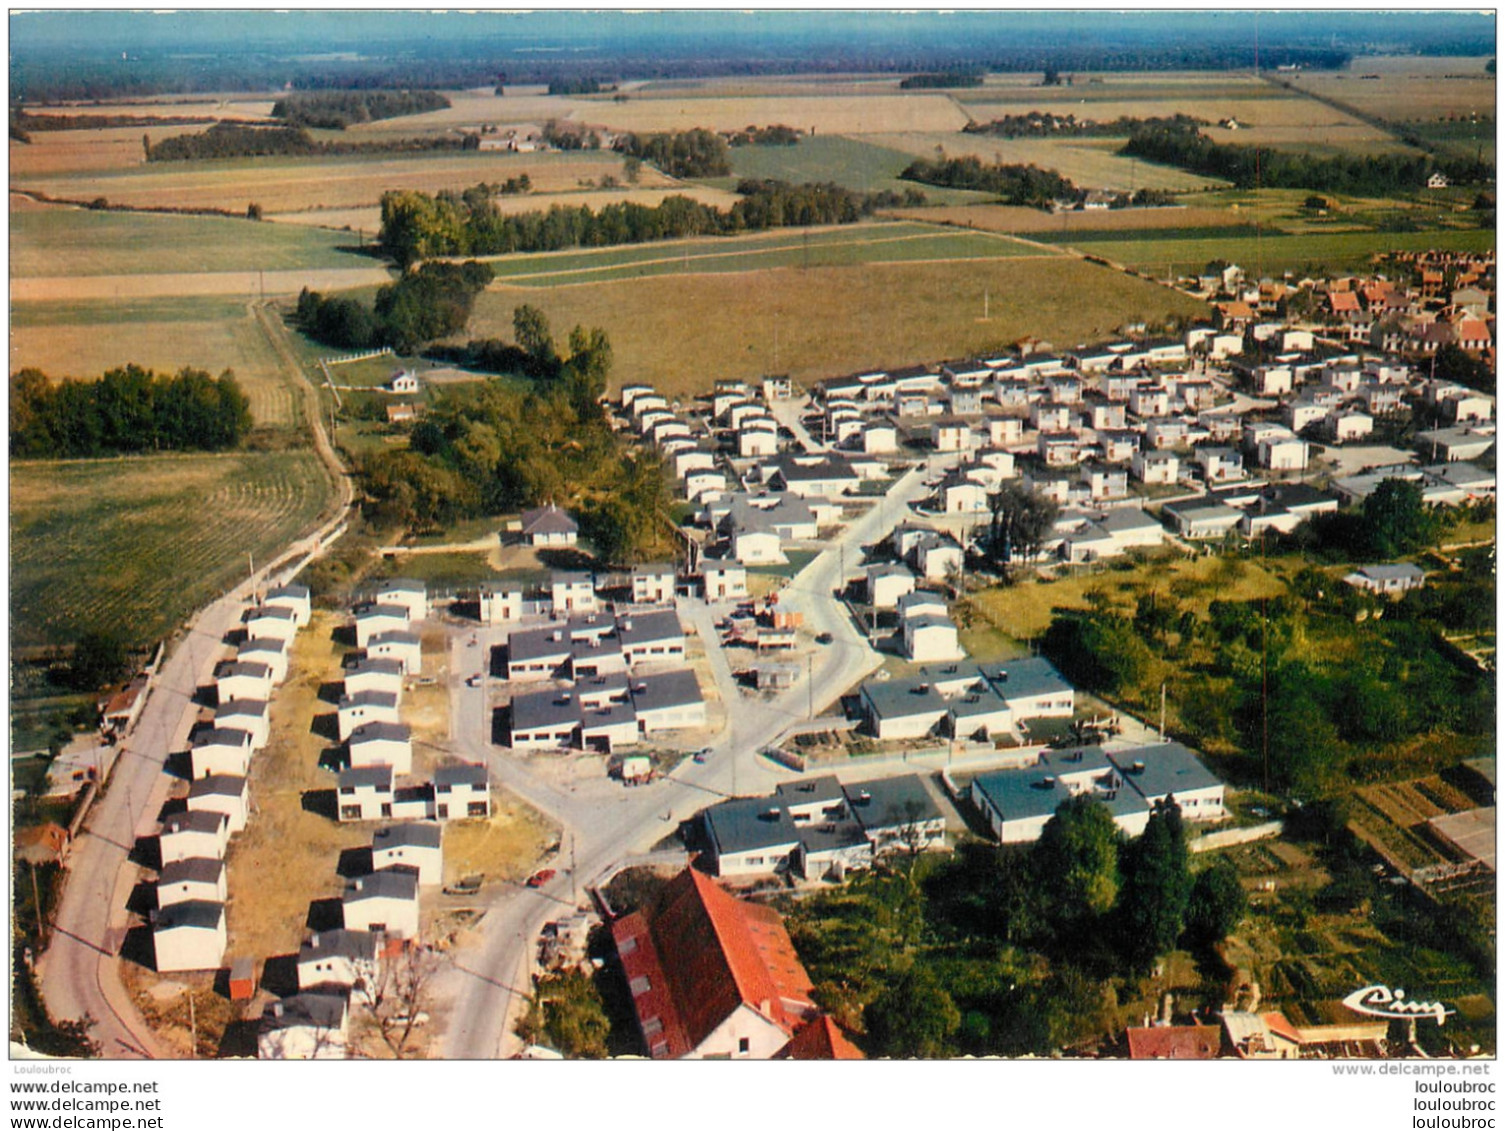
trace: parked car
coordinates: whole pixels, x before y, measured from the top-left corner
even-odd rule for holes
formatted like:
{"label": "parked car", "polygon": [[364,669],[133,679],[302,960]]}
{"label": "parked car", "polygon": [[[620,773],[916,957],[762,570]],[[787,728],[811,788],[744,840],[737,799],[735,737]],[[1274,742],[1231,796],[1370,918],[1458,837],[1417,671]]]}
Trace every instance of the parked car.
{"label": "parked car", "polygon": [[472,895],[480,891],[484,876],[476,874],[466,876],[454,883],[443,888],[444,894],[459,895]]}
{"label": "parked car", "polygon": [[707,747],[695,752],[692,760],[696,763],[705,763],[713,751],[713,747]]}
{"label": "parked car", "polygon": [[815,637],[816,643],[820,645],[828,645],[834,642],[834,635],[828,632],[822,632]]}
{"label": "parked car", "polygon": [[542,869],[529,877],[526,881],[526,886],[530,888],[539,888],[546,884],[555,877],[557,873],[555,869]]}
{"label": "parked car", "polygon": [[466,683],[467,686],[473,688],[480,686],[483,681],[483,677],[481,673],[476,673],[467,678]]}

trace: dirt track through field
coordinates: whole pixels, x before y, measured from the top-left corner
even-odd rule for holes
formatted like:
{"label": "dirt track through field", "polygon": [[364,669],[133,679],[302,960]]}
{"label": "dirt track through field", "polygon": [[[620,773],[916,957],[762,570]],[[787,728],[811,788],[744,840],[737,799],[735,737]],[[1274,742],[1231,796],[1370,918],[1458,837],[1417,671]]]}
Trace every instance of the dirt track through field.
{"label": "dirt track through field", "polygon": [[241,295],[249,297],[295,295],[304,287],[326,291],[381,285],[392,281],[392,275],[384,268],[341,268],[314,270],[255,271],[15,278],[11,280],[12,302],[150,298],[176,296]]}

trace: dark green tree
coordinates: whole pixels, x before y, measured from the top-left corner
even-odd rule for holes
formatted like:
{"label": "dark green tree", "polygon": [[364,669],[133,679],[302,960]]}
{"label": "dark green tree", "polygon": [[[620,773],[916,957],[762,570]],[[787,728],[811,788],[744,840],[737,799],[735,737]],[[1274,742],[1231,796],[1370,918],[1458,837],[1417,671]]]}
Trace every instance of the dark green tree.
{"label": "dark green tree", "polygon": [[985,546],[988,559],[997,566],[1005,581],[1009,580],[1012,565],[1016,558],[1031,559],[1036,555],[1057,516],[1059,509],[1054,502],[1015,482],[1005,482],[999,490],[990,497],[991,518]]}
{"label": "dark green tree", "polygon": [[1044,828],[1031,853],[1031,866],[1042,891],[1048,920],[1058,936],[1064,940],[1078,939],[1109,913],[1117,901],[1121,882],[1119,863],[1120,832],[1106,806],[1086,794],[1064,799]]}
{"label": "dark green tree", "polygon": [[116,637],[108,632],[93,630],[80,637],[75,646],[66,669],[66,680],[68,685],[79,691],[96,691],[109,685],[122,677],[128,669],[128,655],[124,644]]}
{"label": "dark green tree", "polygon": [[943,988],[931,967],[917,962],[896,979],[867,1006],[864,1015],[871,1051],[881,1057],[934,1059],[947,1057],[954,1052],[952,1039],[961,1025],[961,1015],[949,993]]}
{"label": "dark green tree", "polygon": [[557,372],[558,356],[547,317],[541,310],[525,303],[515,308],[513,314],[514,336],[519,347],[525,351],[541,372],[545,369]]}
{"label": "dark green tree", "polygon": [[1381,482],[1363,501],[1362,511],[1371,552],[1377,558],[1388,559],[1419,550],[1430,544],[1437,530],[1437,521],[1424,502],[1421,483],[1409,480],[1388,479]]}
{"label": "dark green tree", "polygon": [[1124,848],[1124,882],[1117,910],[1117,926],[1121,953],[1139,970],[1147,970],[1156,957],[1173,949],[1184,929],[1193,882],[1180,811],[1172,798],[1156,803],[1142,835]]}
{"label": "dark green tree", "polygon": [[1247,898],[1235,867],[1225,859],[1219,858],[1195,877],[1188,904],[1186,933],[1189,942],[1195,946],[1212,946],[1224,939],[1235,929],[1247,910]]}

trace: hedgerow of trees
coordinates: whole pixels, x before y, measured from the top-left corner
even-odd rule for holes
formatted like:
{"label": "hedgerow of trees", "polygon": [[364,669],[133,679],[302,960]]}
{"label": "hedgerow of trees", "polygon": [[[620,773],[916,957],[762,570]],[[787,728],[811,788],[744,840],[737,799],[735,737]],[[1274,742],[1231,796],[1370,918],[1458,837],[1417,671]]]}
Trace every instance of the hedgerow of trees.
{"label": "hedgerow of trees", "polygon": [[905,78],[899,84],[900,89],[932,89],[969,88],[981,86],[983,81],[983,72],[975,70],[959,70],[955,71],[933,72],[915,74]]}
{"label": "hedgerow of trees", "polygon": [[726,212],[683,196],[669,196],[654,207],[627,201],[601,207],[553,205],[548,211],[504,214],[496,207],[486,186],[477,186],[460,193],[442,192],[435,196],[416,191],[388,192],[382,198],[381,246],[401,267],[434,256],[493,255],[639,243],[692,236],[725,235],[777,227],[854,222],[878,208],[923,202],[923,193],[856,193],[835,184],[791,185],[777,180],[744,180],[736,187],[742,198]]}
{"label": "hedgerow of trees", "polygon": [[149,134],[142,139],[148,161],[195,160],[240,157],[281,156],[337,156],[382,153],[473,150],[479,148],[479,135],[470,134],[460,137],[436,135],[361,142],[322,142],[314,140],[303,127],[251,125],[221,122],[200,133],[179,135],[152,142]]}
{"label": "hedgerow of trees", "polygon": [[1033,165],[1005,164],[986,165],[978,158],[970,155],[956,158],[916,159],[899,174],[899,178],[940,187],[975,190],[997,194],[1005,203],[1043,208],[1058,200],[1076,200],[1083,194],[1070,180],[1051,170],[1043,170]]}
{"label": "hedgerow of trees", "polygon": [[217,378],[201,370],[186,367],[173,375],[160,374],[133,364],[110,370],[95,380],[66,379],[55,383],[37,368],[26,368],[12,376],[10,395],[10,454],[16,458],[92,458],[139,452],[185,450],[218,451],[236,446],[253,427],[248,400],[229,369]]}
{"label": "hedgerow of trees", "polygon": [[984,122],[972,121],[963,126],[962,132],[1008,138],[1031,137],[1129,137],[1137,131],[1152,128],[1192,128],[1208,124],[1205,120],[1179,114],[1164,118],[1139,118],[1124,116],[1111,121],[1079,120],[1072,114],[1061,115],[1043,111],[1031,111],[1025,114],[1010,115]]}
{"label": "hedgerow of trees", "polygon": [[297,301],[296,316],[303,331],[320,342],[342,349],[367,349],[386,345],[406,354],[426,343],[461,331],[467,322],[477,294],[492,280],[495,271],[487,264],[469,261],[461,264],[438,262],[425,264],[378,290],[372,308],[353,298],[326,295],[304,288]]}
{"label": "hedgerow of trees", "polygon": [[1215,143],[1189,122],[1146,122],[1131,135],[1122,153],[1232,182],[1236,187],[1290,188],[1359,195],[1375,195],[1415,191],[1423,186],[1431,172],[1442,171],[1453,184],[1487,183],[1494,179],[1493,166],[1473,158],[1396,153],[1322,156],[1243,145]]}
{"label": "hedgerow of trees", "polygon": [[616,151],[652,164],[671,177],[689,179],[729,175],[731,171],[727,141],[718,134],[708,130],[699,128],[680,132],[648,134],[625,134],[617,140],[613,147]]}
{"label": "hedgerow of trees", "polygon": [[430,112],[451,107],[449,99],[433,90],[324,90],[320,91],[298,91],[285,95],[274,103],[271,116],[302,127],[342,130],[350,125]]}
{"label": "hedgerow of trees", "polygon": [[750,145],[773,146],[792,146],[797,144],[803,135],[802,131],[786,125],[779,124],[765,127],[750,126],[743,130],[730,133],[726,137],[728,144],[733,147]]}

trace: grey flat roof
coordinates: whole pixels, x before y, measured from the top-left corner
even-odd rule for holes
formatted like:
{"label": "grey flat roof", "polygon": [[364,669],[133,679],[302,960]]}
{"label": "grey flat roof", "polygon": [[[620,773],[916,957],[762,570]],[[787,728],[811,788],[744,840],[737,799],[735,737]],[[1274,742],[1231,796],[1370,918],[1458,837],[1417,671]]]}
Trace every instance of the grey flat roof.
{"label": "grey flat roof", "polygon": [[[1109,752],[1108,756],[1123,774],[1125,780],[1138,792],[1149,798],[1213,787],[1222,783],[1199,761],[1193,752],[1180,743],[1171,742],[1152,746],[1122,749]],[[1136,763],[1143,763],[1144,771],[1136,772],[1133,768]]]}
{"label": "grey flat roof", "polygon": [[804,806],[819,803],[831,806],[846,799],[836,775],[828,774],[812,778],[778,784],[775,790],[775,797],[785,805]]}
{"label": "grey flat roof", "polygon": [[222,679],[240,676],[245,676],[258,679],[264,679],[270,677],[271,669],[269,665],[255,661],[245,661],[237,659],[223,663],[216,672],[216,678]]}
{"label": "grey flat roof", "polygon": [[368,767],[346,769],[338,774],[338,788],[343,789],[351,787],[374,786],[383,790],[391,790],[393,772],[391,766],[379,765]]}
{"label": "grey flat roof", "polygon": [[168,836],[184,832],[203,833],[217,833],[227,821],[226,815],[217,811],[203,810],[190,810],[171,815],[163,821],[162,836]]}
{"label": "grey flat roof", "polygon": [[242,796],[246,790],[247,778],[237,775],[215,774],[195,779],[191,784],[188,796],[191,799],[210,796]]}
{"label": "grey flat roof", "polygon": [[508,661],[513,664],[548,659],[556,659],[562,662],[571,655],[571,634],[562,627],[545,626],[511,634],[508,640]]}
{"label": "grey flat roof", "polygon": [[395,604],[369,603],[356,607],[355,616],[358,621],[386,617],[394,617],[406,622],[409,618],[406,606]]}
{"label": "grey flat roof", "polygon": [[1389,580],[1396,579],[1405,580],[1425,577],[1425,571],[1413,563],[1394,563],[1392,564],[1378,564],[1359,567],[1357,573],[1373,580]]}
{"label": "grey flat roof", "polygon": [[398,824],[378,829],[373,835],[372,849],[381,849],[397,847],[411,847],[440,848],[442,839],[442,828],[438,823],[422,821]]}
{"label": "grey flat roof", "polygon": [[285,606],[259,606],[250,610],[246,616],[246,621],[260,619],[293,620],[296,616],[295,612]]}
{"label": "grey flat roof", "polygon": [[444,787],[461,784],[485,787],[490,777],[486,765],[462,763],[443,766],[436,769],[433,780],[436,787]]}
{"label": "grey flat roof", "polygon": [[423,581],[407,578],[394,578],[381,582],[376,589],[376,593],[399,592],[409,592],[426,593],[426,587]]}
{"label": "grey flat roof", "polygon": [[587,661],[594,656],[621,656],[623,641],[615,635],[608,633],[603,633],[597,636],[581,637],[574,638],[569,646],[570,655],[578,662],[583,660]]}
{"label": "grey flat roof", "polygon": [[224,917],[224,904],[215,901],[189,900],[163,907],[157,911],[154,927],[156,931],[165,931],[184,927],[211,930],[217,929]]}
{"label": "grey flat roof", "polygon": [[555,570],[550,573],[550,585],[567,584],[573,585],[580,584],[593,584],[594,580],[593,575],[586,571],[571,571]]}
{"label": "grey flat roof", "polygon": [[587,732],[601,728],[610,728],[628,724],[636,726],[637,713],[632,703],[611,702],[598,706],[585,708],[581,711],[580,718],[582,732]]}
{"label": "grey flat roof", "polygon": [[261,717],[269,714],[269,702],[265,700],[233,699],[217,706],[215,714],[216,723],[222,719],[247,716],[252,717]]}
{"label": "grey flat roof", "polygon": [[[1051,816],[1060,804],[1072,795],[1072,791],[1060,779],[1063,774],[1092,774],[1094,778],[1121,777],[1098,748],[1085,748],[1079,751],[1069,751],[1042,757],[1040,765],[1021,770],[1006,770],[980,775],[972,783],[988,798],[992,806],[1007,821]],[[1111,789],[1092,788],[1092,796],[1106,806],[1115,818],[1145,811],[1149,804],[1133,789],[1121,785]],[[1074,754],[1080,754],[1080,761],[1070,760]]]}
{"label": "grey flat roof", "polygon": [[193,744],[195,749],[211,746],[222,746],[237,748],[248,746],[251,741],[250,733],[242,729],[230,727],[215,727],[199,733]]}
{"label": "grey flat roof", "polygon": [[417,901],[417,874],[409,869],[386,868],[364,875],[347,879],[343,890],[342,901],[348,903],[383,898]]}
{"label": "grey flat roof", "polygon": [[337,706],[341,709],[370,706],[396,708],[398,704],[398,698],[395,693],[371,689],[366,689],[341,698]]}
{"label": "grey flat roof", "polygon": [[290,642],[281,638],[267,637],[250,638],[238,647],[238,652],[241,657],[256,654],[273,653],[281,655],[289,651]]}
{"label": "grey flat roof", "polygon": [[668,709],[703,702],[703,698],[694,672],[687,669],[679,669],[666,672],[636,677],[630,683],[633,703],[638,712]]}
{"label": "grey flat roof", "polygon": [[372,722],[358,726],[351,734],[347,744],[353,747],[367,742],[386,741],[407,742],[411,741],[411,731],[409,725],[402,723]]}
{"label": "grey flat roof", "polygon": [[310,599],[311,592],[308,586],[296,584],[290,584],[269,589],[266,594],[266,599],[270,600],[275,598]]}
{"label": "grey flat roof", "polygon": [[159,873],[159,886],[170,886],[174,884],[186,882],[217,883],[225,867],[224,862],[216,858],[195,857],[164,864]]}
{"label": "grey flat roof", "polygon": [[853,813],[866,829],[885,828],[917,821],[922,822],[942,818],[942,813],[918,774],[845,785],[844,790]]}
{"label": "grey flat roof", "polygon": [[619,615],[617,619],[617,629],[623,645],[637,645],[672,639],[683,639],[685,634],[676,612],[667,609],[641,613]]}
{"label": "grey flat roof", "polygon": [[300,993],[268,1003],[261,1017],[261,1030],[266,1031],[307,1027],[332,1030],[338,1029],[347,1010],[346,999],[341,993]]}
{"label": "grey flat roof", "polygon": [[369,640],[368,647],[373,647],[385,644],[421,645],[421,639],[419,635],[407,630],[393,630],[374,635]]}
{"label": "grey flat roof", "polygon": [[314,933],[299,946],[299,962],[327,955],[333,955],[354,958],[374,959],[377,951],[377,936],[372,932],[336,928]]}
{"label": "grey flat roof", "polygon": [[1027,698],[1073,690],[1072,685],[1065,680],[1048,660],[1042,657],[1028,657],[1020,659],[986,665],[983,670],[998,692],[1005,700]]}
{"label": "grey flat roof", "polygon": [[545,728],[555,729],[565,725],[578,725],[581,719],[582,711],[579,701],[571,692],[558,690],[543,690],[534,692],[521,693],[513,697],[511,705],[512,729],[514,733],[521,731],[528,732]]}
{"label": "grey flat roof", "polygon": [[870,680],[863,684],[863,693],[879,717],[890,720],[929,714],[938,718],[946,713],[948,706],[946,699],[939,693],[928,678],[920,678],[882,682]]}
{"label": "grey flat roof", "polygon": [[401,661],[386,657],[375,657],[363,656],[355,661],[345,672],[346,677],[357,674],[382,674],[400,676],[405,673]]}

